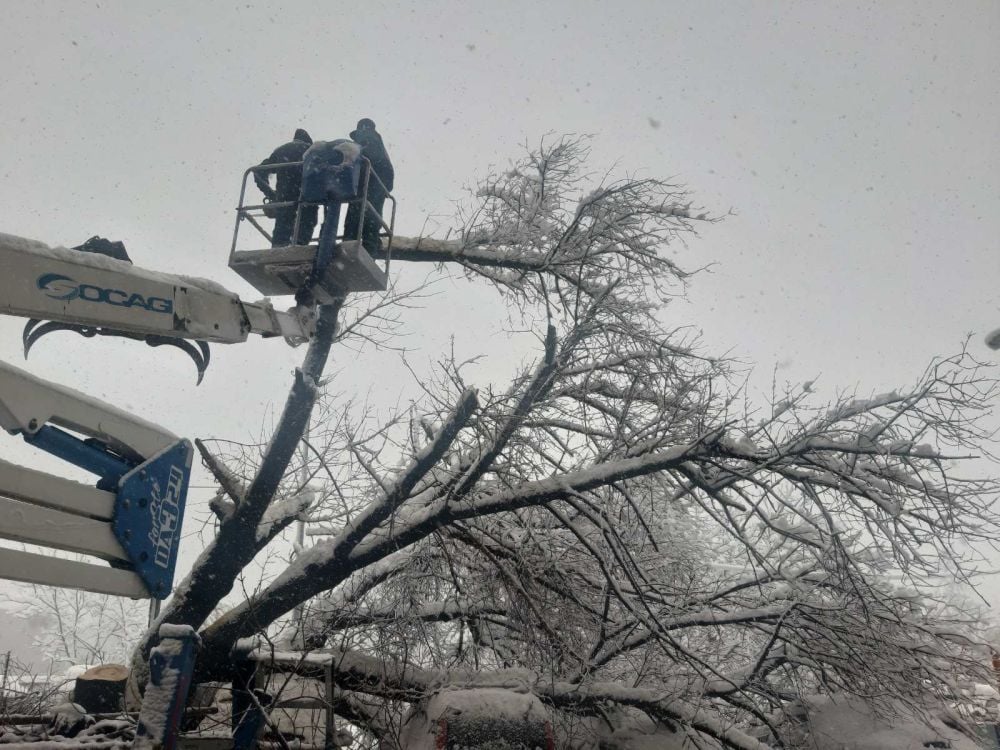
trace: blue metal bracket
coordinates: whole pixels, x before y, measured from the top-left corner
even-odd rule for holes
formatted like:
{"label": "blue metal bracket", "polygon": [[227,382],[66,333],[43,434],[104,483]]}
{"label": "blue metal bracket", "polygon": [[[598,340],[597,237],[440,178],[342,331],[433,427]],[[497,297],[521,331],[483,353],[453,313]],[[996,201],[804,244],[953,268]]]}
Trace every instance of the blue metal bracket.
{"label": "blue metal bracket", "polygon": [[[362,158],[348,159],[340,147],[344,144],[349,144],[360,151],[360,147],[345,139],[337,139],[329,142],[317,142],[307,150],[303,157],[301,201],[324,204],[324,219],[320,232],[318,246],[311,271],[297,297],[300,304],[311,304],[313,289],[324,275],[340,249],[336,242],[341,204],[356,200],[361,184]],[[362,217],[365,212],[362,204]]]}
{"label": "blue metal bracket", "polygon": [[181,440],[138,465],[107,450],[95,441],[82,439],[50,425],[44,425],[33,434],[23,433],[26,442],[99,476],[98,489],[117,493],[112,526],[113,532],[125,551],[134,569],[154,599],[164,599],[171,593],[194,449],[189,441]]}
{"label": "blue metal bracket", "polygon": [[44,425],[33,434],[23,433],[24,440],[34,446],[101,477],[97,487],[107,491],[113,491],[121,478],[132,469],[134,465],[100,447],[55,427]]}
{"label": "blue metal bracket", "polygon": [[136,467],[122,477],[119,483],[112,529],[153,598],[164,599],[171,593],[194,449],[189,441],[181,440]]}

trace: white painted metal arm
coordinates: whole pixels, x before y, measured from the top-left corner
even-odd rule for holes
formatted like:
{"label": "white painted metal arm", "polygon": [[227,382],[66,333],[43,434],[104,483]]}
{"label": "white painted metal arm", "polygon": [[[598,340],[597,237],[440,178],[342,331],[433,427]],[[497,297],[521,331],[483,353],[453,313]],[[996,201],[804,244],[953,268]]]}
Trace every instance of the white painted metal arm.
{"label": "white painted metal arm", "polygon": [[178,437],[156,425],[77,391],[36,377],[0,360],[0,427],[10,432],[23,432],[32,436],[48,422],[98,440],[119,454],[139,460],[144,460],[178,441]]}
{"label": "white painted metal arm", "polygon": [[0,549],[0,577],[27,583],[74,588],[101,594],[108,594],[136,599],[147,598],[149,594],[139,577],[133,572],[104,566],[10,549]]}

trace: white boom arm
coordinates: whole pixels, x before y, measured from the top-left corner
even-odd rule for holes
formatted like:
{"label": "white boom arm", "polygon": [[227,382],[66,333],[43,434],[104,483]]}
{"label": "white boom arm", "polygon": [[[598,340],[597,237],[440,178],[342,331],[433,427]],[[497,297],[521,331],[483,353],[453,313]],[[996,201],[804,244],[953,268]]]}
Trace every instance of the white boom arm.
{"label": "white boom arm", "polygon": [[0,360],[0,427],[11,433],[22,433],[31,437],[47,424],[57,425],[98,441],[120,455],[139,461],[146,459],[176,442],[180,438],[163,428],[73,389],[43,380]]}
{"label": "white boom arm", "polygon": [[245,342],[250,332],[265,336],[281,336],[293,344],[310,340],[315,322],[311,316],[278,311],[266,300],[253,303],[244,302],[234,293],[211,281],[147,270],[107,256],[62,248],[51,248],[41,242],[0,233],[0,313],[85,326],[108,328],[132,333],[223,343]]}

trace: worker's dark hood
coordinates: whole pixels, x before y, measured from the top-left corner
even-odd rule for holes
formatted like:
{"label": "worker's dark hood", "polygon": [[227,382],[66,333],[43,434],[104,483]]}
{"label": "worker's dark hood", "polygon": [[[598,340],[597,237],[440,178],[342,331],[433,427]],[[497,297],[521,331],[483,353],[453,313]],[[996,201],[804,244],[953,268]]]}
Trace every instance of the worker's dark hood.
{"label": "worker's dark hood", "polygon": [[350,133],[350,139],[356,142],[366,144],[375,141],[381,142],[381,135],[372,129],[356,129]]}
{"label": "worker's dark hood", "polygon": [[295,131],[294,135],[293,140],[300,141],[311,144],[314,142],[306,130],[300,128]]}

